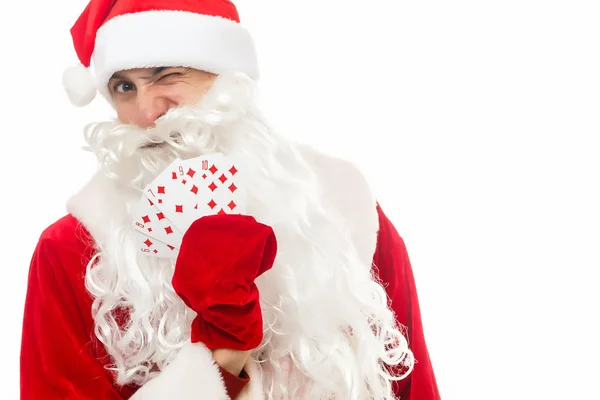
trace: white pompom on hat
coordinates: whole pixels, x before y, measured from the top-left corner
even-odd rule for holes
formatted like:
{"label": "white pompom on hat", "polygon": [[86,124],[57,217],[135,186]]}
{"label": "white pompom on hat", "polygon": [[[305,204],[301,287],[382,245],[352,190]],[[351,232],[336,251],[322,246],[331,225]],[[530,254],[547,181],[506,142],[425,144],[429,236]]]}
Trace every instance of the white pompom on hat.
{"label": "white pompom on hat", "polygon": [[[252,37],[241,24],[235,5],[227,0],[91,0],[71,30],[75,50],[81,64],[67,69],[63,75],[63,84],[72,104],[83,107],[91,102],[98,91],[111,103],[110,95],[107,84],[113,74],[117,71],[136,68],[179,66],[195,68],[216,74],[227,72],[243,72],[256,80],[259,76],[256,52]],[[91,70],[93,65],[94,75]]]}
{"label": "white pompom on hat", "polygon": [[82,65],[76,65],[66,69],[63,74],[63,85],[72,104],[82,107],[90,103],[95,98],[97,91],[95,79],[90,72],[89,69]]}

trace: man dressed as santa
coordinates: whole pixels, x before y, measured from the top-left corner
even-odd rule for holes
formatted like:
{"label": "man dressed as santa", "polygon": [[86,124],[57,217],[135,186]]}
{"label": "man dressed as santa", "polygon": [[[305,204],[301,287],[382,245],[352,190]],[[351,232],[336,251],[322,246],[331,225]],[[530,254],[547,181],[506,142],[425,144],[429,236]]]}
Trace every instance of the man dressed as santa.
{"label": "man dressed as santa", "polygon": [[[226,0],[92,0],[71,29],[75,49],[82,64],[65,72],[64,83],[71,100],[80,107],[90,102],[98,90],[116,110],[117,120],[89,125],[84,138],[99,160],[99,168],[88,184],[68,201],[68,213],[43,231],[31,260],[23,327],[21,357],[21,399],[50,400],[167,399],[171,400],[270,399],[384,399],[435,400],[440,398],[424,337],[414,279],[404,242],[375,199],[365,179],[354,166],[274,133],[256,107],[257,58],[251,36],[240,24],[236,6]],[[131,215],[145,186],[174,161],[218,153],[240,160],[246,168],[247,213],[205,215],[195,221],[185,230],[177,258],[152,257],[139,251]]]}

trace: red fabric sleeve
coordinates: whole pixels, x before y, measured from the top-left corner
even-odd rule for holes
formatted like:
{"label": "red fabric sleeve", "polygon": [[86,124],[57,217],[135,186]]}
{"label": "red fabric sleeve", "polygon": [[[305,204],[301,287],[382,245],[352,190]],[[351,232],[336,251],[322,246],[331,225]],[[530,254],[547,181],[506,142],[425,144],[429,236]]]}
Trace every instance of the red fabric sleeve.
{"label": "red fabric sleeve", "polygon": [[[81,294],[71,283],[71,278],[64,267],[66,264],[80,272],[75,277],[82,280],[80,285],[82,289],[85,269],[82,264],[84,246],[75,242],[75,228],[74,221],[67,218],[60,221],[42,234],[31,259],[23,322],[20,364],[20,391],[22,400],[62,400],[66,399],[91,400],[127,399],[131,394],[124,388],[122,392],[113,385],[111,377],[98,359],[93,345],[92,332],[81,309]],[[83,307],[91,307],[91,300],[88,300]]]}
{"label": "red fabric sleeve", "polygon": [[[23,320],[20,362],[20,386],[21,400],[116,400],[129,399],[136,391],[137,387],[133,385],[121,387],[115,385],[113,375],[104,367],[109,360],[102,344],[98,342],[93,332],[93,320],[91,314],[92,299],[84,287],[85,267],[92,254],[89,233],[69,214],[47,228],[41,235],[31,259]],[[220,368],[227,392],[234,399],[250,380],[246,374],[237,377]]]}
{"label": "red fabric sleeve", "polygon": [[219,366],[220,371],[228,394],[231,399],[236,399],[239,394],[250,381],[249,377],[243,369],[239,377],[234,375],[225,369]]}
{"label": "red fabric sleeve", "polygon": [[377,209],[379,220],[379,229],[377,245],[374,260],[375,269],[385,288],[391,302],[391,308],[395,313],[398,321],[407,328],[407,340],[416,360],[413,371],[406,379],[394,383],[394,393],[403,400],[441,400],[435,376],[425,340],[414,276],[406,247],[404,242],[391,222],[383,212],[378,204]]}

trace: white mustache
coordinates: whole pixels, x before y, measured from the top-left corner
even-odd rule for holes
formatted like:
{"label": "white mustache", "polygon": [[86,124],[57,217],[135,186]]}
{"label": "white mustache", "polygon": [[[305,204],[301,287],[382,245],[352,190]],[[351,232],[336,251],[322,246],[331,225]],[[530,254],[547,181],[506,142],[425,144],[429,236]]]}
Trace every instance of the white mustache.
{"label": "white mustache", "polygon": [[[160,147],[164,147],[167,143],[167,139],[147,135],[146,139],[146,143],[140,145],[139,148],[140,150]],[[168,134],[168,139],[171,139],[173,143],[180,144],[182,143],[182,138],[180,133],[176,132],[172,132]]]}

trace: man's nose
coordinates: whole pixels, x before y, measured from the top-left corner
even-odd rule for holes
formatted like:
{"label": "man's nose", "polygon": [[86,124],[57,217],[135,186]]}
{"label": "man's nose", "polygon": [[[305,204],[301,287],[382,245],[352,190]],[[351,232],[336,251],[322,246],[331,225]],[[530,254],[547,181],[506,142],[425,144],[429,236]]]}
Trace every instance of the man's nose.
{"label": "man's nose", "polygon": [[153,126],[158,118],[164,114],[171,108],[171,104],[168,99],[160,95],[149,90],[141,90],[137,92],[136,103],[136,117],[135,124],[143,128],[148,128]]}

